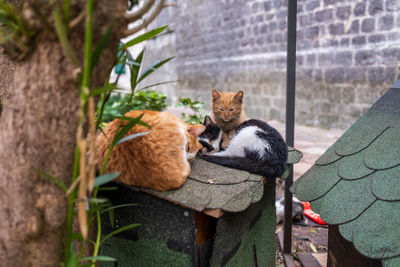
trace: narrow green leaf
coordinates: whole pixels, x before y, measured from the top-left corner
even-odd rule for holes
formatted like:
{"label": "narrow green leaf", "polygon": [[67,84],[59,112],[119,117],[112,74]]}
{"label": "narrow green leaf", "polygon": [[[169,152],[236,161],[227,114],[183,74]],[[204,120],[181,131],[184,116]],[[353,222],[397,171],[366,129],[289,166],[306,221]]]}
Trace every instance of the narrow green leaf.
{"label": "narrow green leaf", "polygon": [[146,135],[152,132],[150,131],[146,132],[145,132],[133,134],[123,138],[119,141],[118,141],[116,145],[118,145],[122,143],[138,137]]}
{"label": "narrow green leaf", "polygon": [[169,57],[171,58],[163,59],[165,60],[155,62],[148,67],[140,76],[137,82],[137,84],[139,83],[149,75],[156,70],[175,57]]}
{"label": "narrow green leaf", "polygon": [[112,228],[115,228],[114,221],[115,216],[114,209],[110,209],[112,210],[108,210],[108,212],[110,223]]}
{"label": "narrow green leaf", "polygon": [[65,54],[73,64],[77,66],[79,65],[79,61],[68,39],[67,32],[64,24],[61,17],[61,14],[59,5],[56,5],[53,12],[53,17],[54,19],[56,32],[61,45]]}
{"label": "narrow green leaf", "polygon": [[72,239],[74,240],[83,241],[83,238],[81,233],[79,232],[73,232],[71,235]]}
{"label": "narrow green leaf", "polygon": [[90,202],[93,203],[104,203],[108,201],[108,199],[96,198],[90,198]]}
{"label": "narrow green leaf", "polygon": [[91,65],[92,55],[93,33],[93,18],[94,0],[87,0],[86,3],[85,25],[84,50],[84,55],[82,76],[81,85],[81,97],[86,95],[85,89],[90,87],[91,69],[92,63]]}
{"label": "narrow green leaf", "polygon": [[65,0],[64,3],[64,23],[66,28],[68,28],[70,20],[70,0]]}
{"label": "narrow green leaf", "polygon": [[1,24],[8,27],[8,29],[13,31],[18,32],[19,30],[17,25],[11,20],[7,17],[0,14],[0,24]]}
{"label": "narrow green leaf", "polygon": [[100,125],[102,121],[105,107],[106,107],[106,103],[109,99],[111,95],[111,92],[109,92],[102,95],[101,99],[100,111],[97,112],[98,115],[96,119],[96,123],[98,127],[98,129],[101,129],[101,125]]}
{"label": "narrow green leaf", "polygon": [[115,206],[112,206],[101,211],[100,214],[102,214],[110,210],[114,210],[120,208],[133,206],[137,206],[137,204],[135,203],[132,203],[128,204],[123,204]]}
{"label": "narrow green leaf", "polygon": [[104,209],[111,206],[111,202],[105,202],[103,203],[96,203],[96,205],[92,205],[88,211],[89,216],[87,217],[90,217],[96,213],[99,212]]}
{"label": "narrow green leaf", "polygon": [[96,187],[107,183],[113,180],[117,177],[118,177],[120,173],[116,172],[117,173],[111,173],[102,175],[95,178],[94,187]]}
{"label": "narrow green leaf", "polygon": [[146,86],[139,89],[137,91],[145,90],[146,89],[157,86],[170,83],[175,83],[179,81],[177,80],[173,81],[169,81],[157,83]]}
{"label": "narrow green leaf", "polygon": [[100,242],[100,244],[102,243],[113,236],[119,233],[135,228],[141,225],[139,224],[131,224],[129,225],[124,226],[120,228],[119,228],[105,236]]}
{"label": "narrow green leaf", "polygon": [[154,37],[163,31],[169,26],[167,25],[154,29],[131,40],[122,46],[121,46],[119,50],[122,50],[137,44],[141,42],[145,41]]}
{"label": "narrow green leaf", "polygon": [[112,22],[112,23],[108,28],[106,32],[102,37],[92,54],[91,69],[93,70],[94,67],[97,63],[99,59],[101,54],[106,46],[108,42],[114,27],[114,22]]}
{"label": "narrow green leaf", "polygon": [[117,85],[113,83],[109,83],[105,85],[97,88],[89,92],[88,97],[92,97],[103,93],[107,93],[112,91],[116,89],[117,87]]}
{"label": "narrow green leaf", "polygon": [[43,177],[46,178],[55,184],[59,187],[65,192],[67,192],[68,189],[63,181],[55,177],[50,175],[43,171],[38,169],[35,169],[36,172]]}
{"label": "narrow green leaf", "polygon": [[70,267],[74,267],[77,266],[77,256],[75,251],[73,250],[71,250],[71,252],[70,257],[68,261],[68,265],[66,266]]}
{"label": "narrow green leaf", "polygon": [[80,262],[84,261],[93,260],[100,261],[111,262],[115,262],[116,260],[117,259],[108,256],[104,256],[98,255],[100,256],[92,256],[83,258],[79,260]]}
{"label": "narrow green leaf", "polygon": [[144,51],[143,49],[134,62],[128,62],[128,65],[130,69],[130,76],[131,88],[131,92],[134,93],[137,83],[137,78],[139,74],[140,69],[144,53]]}
{"label": "narrow green leaf", "polygon": [[[132,129],[135,125],[140,123],[143,116],[143,114],[142,114],[136,118],[134,118],[122,117],[121,120],[128,120],[129,122],[115,134],[112,144],[112,149],[128,132],[128,131]],[[142,123],[144,123],[143,121]]]}

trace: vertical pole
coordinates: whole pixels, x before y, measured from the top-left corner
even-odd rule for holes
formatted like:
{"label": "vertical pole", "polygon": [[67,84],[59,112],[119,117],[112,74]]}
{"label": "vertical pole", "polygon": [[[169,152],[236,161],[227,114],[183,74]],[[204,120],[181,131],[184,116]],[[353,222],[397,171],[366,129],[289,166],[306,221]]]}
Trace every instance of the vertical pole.
{"label": "vertical pole", "polygon": [[[288,0],[287,47],[287,64],[286,87],[286,141],[288,146],[294,146],[294,125],[295,117],[294,119],[295,103],[295,90],[296,68],[296,31],[297,9],[297,0]],[[285,181],[285,194],[284,217],[284,232],[283,251],[286,255],[291,253],[292,239],[292,194],[289,190],[293,182],[293,165],[289,165],[289,175]]]}

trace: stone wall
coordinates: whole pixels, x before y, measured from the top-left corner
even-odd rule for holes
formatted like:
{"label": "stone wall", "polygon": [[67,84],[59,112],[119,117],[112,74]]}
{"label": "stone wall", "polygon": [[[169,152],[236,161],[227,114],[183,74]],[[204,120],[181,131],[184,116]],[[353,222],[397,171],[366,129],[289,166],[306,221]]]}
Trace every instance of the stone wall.
{"label": "stone wall", "polygon": [[[285,94],[287,1],[277,0],[175,0],[176,6],[173,12],[164,10],[163,22],[172,21],[172,30],[169,34],[174,42],[166,45],[171,48],[168,53],[175,53],[174,65],[167,68],[178,80],[178,84],[168,86],[163,89],[180,96],[199,96],[210,108],[211,88],[226,91],[244,90],[245,96],[245,110],[249,117],[285,120]],[[394,0],[298,0],[297,46],[297,66],[296,119],[297,123],[330,128],[345,128],[361,115],[398,79],[400,56],[400,1]],[[162,53],[166,46],[157,41],[148,44],[148,50],[160,57],[169,56]],[[162,73],[158,79],[165,80]],[[155,24],[163,24],[159,20]]]}

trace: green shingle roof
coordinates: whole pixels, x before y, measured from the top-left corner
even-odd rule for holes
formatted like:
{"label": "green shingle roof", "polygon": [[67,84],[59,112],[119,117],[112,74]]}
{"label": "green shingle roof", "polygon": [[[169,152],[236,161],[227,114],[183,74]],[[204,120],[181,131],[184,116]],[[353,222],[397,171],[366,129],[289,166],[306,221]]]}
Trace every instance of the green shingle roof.
{"label": "green shingle roof", "polygon": [[[233,212],[239,212],[244,210],[249,207],[252,203],[258,202],[262,198],[264,187],[264,182],[262,177],[258,175],[252,174],[242,170],[233,169],[208,162],[204,160],[196,158],[191,164],[191,172],[185,184],[180,189],[160,192],[149,189],[141,188],[140,190],[200,212],[204,210],[220,209],[224,211]],[[302,153],[294,148],[289,147],[288,164],[296,164],[302,157]]]}
{"label": "green shingle roof", "polygon": [[301,201],[310,201],[312,209],[319,214],[326,223],[339,225],[339,230],[342,236],[353,243],[358,251],[368,257],[382,260],[384,266],[400,266],[400,82],[398,82],[371,107],[369,111],[352,125],[315,163],[305,174],[294,183],[291,189]]}
{"label": "green shingle roof", "polygon": [[295,164],[299,162],[303,156],[303,153],[296,149],[292,147],[288,146],[288,155],[287,164]]}

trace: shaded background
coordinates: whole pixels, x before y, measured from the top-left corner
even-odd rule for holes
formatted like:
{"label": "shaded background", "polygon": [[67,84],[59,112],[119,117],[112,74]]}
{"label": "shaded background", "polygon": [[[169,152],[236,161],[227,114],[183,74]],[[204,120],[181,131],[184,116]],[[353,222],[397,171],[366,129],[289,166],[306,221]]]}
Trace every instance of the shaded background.
{"label": "shaded background", "polygon": [[[175,80],[179,82],[161,86],[157,89],[168,94],[169,101],[173,102],[178,97],[199,97],[209,110],[211,103],[211,87],[223,91],[234,91],[243,90],[245,94],[245,111],[249,117],[271,120],[285,120],[285,91],[287,7],[287,1],[277,0],[211,0],[174,0],[175,7],[165,8],[157,20],[148,29],[167,24],[171,24],[168,32],[147,43],[146,63],[150,63],[157,59],[176,56],[174,60],[165,65],[160,71],[149,79],[146,84]],[[400,2],[393,0],[348,0],[344,1],[332,0],[316,0],[310,1],[298,0],[296,123],[327,128],[346,128],[361,115],[398,79],[400,54]]]}

